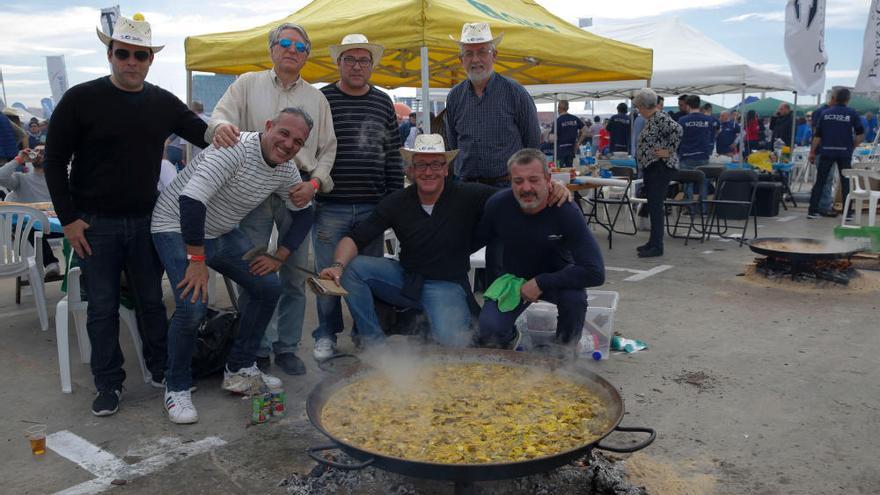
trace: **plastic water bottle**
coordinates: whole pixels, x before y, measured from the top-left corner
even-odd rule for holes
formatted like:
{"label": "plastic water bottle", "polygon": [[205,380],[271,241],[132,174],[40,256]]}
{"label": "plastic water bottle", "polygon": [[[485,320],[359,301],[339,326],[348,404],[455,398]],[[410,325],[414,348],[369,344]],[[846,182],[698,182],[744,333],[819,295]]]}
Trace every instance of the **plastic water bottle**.
{"label": "plastic water bottle", "polygon": [[603,357],[599,347],[598,335],[588,332],[582,333],[582,335],[577,347],[578,355],[584,357],[589,356],[598,362]]}
{"label": "plastic water bottle", "polygon": [[532,347],[530,335],[528,329],[528,321],[526,311],[523,311],[517,318],[515,322],[515,327],[519,332],[521,336],[520,342],[515,349],[515,351],[522,352]]}

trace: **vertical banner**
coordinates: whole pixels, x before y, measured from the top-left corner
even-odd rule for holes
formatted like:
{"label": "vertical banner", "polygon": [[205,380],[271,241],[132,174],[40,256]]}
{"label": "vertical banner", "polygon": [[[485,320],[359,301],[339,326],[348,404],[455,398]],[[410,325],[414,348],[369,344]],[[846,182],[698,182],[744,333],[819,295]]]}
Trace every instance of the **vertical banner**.
{"label": "vertical banner", "polygon": [[41,101],[41,105],[43,113],[43,119],[48,120],[51,116],[51,115],[54,110],[54,101],[50,98],[43,98],[39,101]]}
{"label": "vertical banner", "polygon": [[795,87],[800,94],[820,94],[824,90],[826,65],[828,60],[824,45],[825,5],[825,0],[787,0],[785,15],[785,50],[790,66]]}
{"label": "vertical banner", "polygon": [[48,75],[53,101],[57,104],[68,88],[68,79],[63,55],[57,56],[47,56],[46,59]]}
{"label": "vertical banner", "polygon": [[101,25],[101,29],[103,33],[111,37],[113,33],[113,28],[117,19],[120,17],[120,7],[117,5],[112,7],[102,8],[100,16]]}
{"label": "vertical banner", "polygon": [[865,92],[880,91],[880,0],[872,0],[869,10],[867,24],[864,36],[863,51],[861,67],[857,81],[855,85],[855,91]]}

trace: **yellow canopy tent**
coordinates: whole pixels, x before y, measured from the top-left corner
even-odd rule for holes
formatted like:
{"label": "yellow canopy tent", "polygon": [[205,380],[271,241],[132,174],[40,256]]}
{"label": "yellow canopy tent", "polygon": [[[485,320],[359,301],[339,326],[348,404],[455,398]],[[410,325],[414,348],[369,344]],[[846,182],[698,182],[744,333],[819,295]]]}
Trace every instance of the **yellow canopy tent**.
{"label": "yellow canopy tent", "polygon": [[435,87],[452,87],[465,78],[458,61],[458,47],[448,36],[458,38],[463,22],[489,22],[495,35],[504,33],[495,70],[524,84],[550,84],[621,80],[642,80],[651,78],[653,60],[651,50],[603,38],[584,31],[548,12],[532,0],[381,0],[369,2],[352,2],[348,0],[316,0],[287,18],[248,30],[188,37],[185,44],[187,70],[231,74],[238,74],[270,68],[267,40],[268,32],[283,21],[302,24],[309,33],[313,47],[309,61],[301,73],[308,82],[331,82],[338,79],[337,66],[329,58],[328,45],[338,44],[345,34],[360,33],[386,48],[381,65],[373,71],[372,82],[387,88],[420,86],[421,48],[429,48],[430,86]]}

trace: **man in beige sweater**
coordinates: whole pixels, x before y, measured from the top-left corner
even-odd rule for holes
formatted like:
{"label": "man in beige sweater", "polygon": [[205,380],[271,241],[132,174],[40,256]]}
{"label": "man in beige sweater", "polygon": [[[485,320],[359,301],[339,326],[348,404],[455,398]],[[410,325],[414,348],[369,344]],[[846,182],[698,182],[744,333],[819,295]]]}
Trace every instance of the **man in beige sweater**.
{"label": "man in beige sweater", "polygon": [[[318,191],[326,193],[334,189],[330,171],[335,159],[337,145],[329,105],[324,95],[301,77],[300,72],[308,58],[311,46],[306,30],[297,24],[283,23],[270,32],[268,42],[273,69],[243,74],[228,89],[215,108],[205,138],[218,147],[227,147],[237,143],[239,131],[259,131],[281,110],[288,107],[300,107],[314,118],[314,128],[294,160],[304,181],[290,190],[290,198],[298,208],[309,203]],[[281,270],[282,290],[275,316],[269,326],[257,355],[260,368],[265,369],[269,364],[270,350],[275,352],[275,364],[290,375],[305,374],[305,366],[295,353],[301,338],[305,307],[305,275],[294,266],[306,267],[308,263],[308,238],[289,258]],[[284,203],[275,197],[270,197],[241,221],[240,226],[256,246],[268,246],[273,225],[277,226],[280,239],[285,235],[289,220]]]}

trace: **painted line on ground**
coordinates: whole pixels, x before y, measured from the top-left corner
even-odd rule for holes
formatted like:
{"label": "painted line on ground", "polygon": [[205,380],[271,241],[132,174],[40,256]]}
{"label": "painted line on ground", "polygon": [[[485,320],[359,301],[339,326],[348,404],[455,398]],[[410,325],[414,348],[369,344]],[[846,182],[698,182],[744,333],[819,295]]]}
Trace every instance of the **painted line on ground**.
{"label": "painted line on ground", "polygon": [[227,442],[214,435],[198,441],[182,444],[175,448],[143,460],[135,464],[127,464],[121,459],[67,430],[64,430],[47,435],[47,447],[93,474],[96,478],[57,492],[55,495],[90,495],[102,492],[112,487],[111,482],[116,479],[132,480],[158,471],[174,463],[227,444]]}
{"label": "painted line on ground", "polygon": [[674,267],[671,265],[659,265],[649,270],[643,270],[627,268],[608,266],[605,267],[606,271],[617,271],[633,273],[633,275],[623,279],[625,281],[640,281]]}
{"label": "painted line on ground", "polygon": [[701,254],[711,254],[715,252],[714,250],[705,250],[707,251],[702,251]]}
{"label": "painted line on ground", "polygon": [[789,215],[783,217],[777,218],[776,222],[788,222],[795,219],[799,217],[799,215]]}

